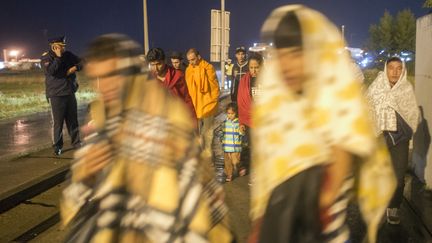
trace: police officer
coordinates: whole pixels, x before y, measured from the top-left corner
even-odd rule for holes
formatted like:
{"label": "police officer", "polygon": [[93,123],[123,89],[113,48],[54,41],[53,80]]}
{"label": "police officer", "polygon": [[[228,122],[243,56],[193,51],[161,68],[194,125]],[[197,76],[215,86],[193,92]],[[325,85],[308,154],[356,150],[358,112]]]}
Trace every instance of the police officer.
{"label": "police officer", "polygon": [[77,116],[77,103],[75,93],[78,88],[78,84],[76,80],[76,72],[82,69],[81,59],[72,53],[64,49],[66,45],[64,36],[49,39],[50,50],[42,55],[41,61],[45,74],[46,96],[51,106],[51,111],[53,123],[53,146],[55,155],[59,155],[62,153],[63,143],[63,136],[62,132],[63,128],[63,122],[66,122],[67,129],[71,139],[72,147],[77,148],[81,146],[79,134],[79,128]]}

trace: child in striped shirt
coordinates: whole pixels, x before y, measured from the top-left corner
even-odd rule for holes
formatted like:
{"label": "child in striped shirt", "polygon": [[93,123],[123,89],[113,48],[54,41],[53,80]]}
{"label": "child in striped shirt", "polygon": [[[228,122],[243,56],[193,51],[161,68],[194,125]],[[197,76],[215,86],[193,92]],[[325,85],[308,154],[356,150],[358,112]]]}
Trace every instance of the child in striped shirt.
{"label": "child in striped shirt", "polygon": [[244,133],[243,129],[240,126],[238,118],[238,112],[236,103],[231,103],[226,107],[227,118],[224,122],[223,127],[223,138],[222,142],[224,153],[224,168],[226,176],[226,181],[228,182],[232,180],[234,175],[238,174],[238,167],[240,160],[240,154],[242,149],[241,145],[242,137]]}

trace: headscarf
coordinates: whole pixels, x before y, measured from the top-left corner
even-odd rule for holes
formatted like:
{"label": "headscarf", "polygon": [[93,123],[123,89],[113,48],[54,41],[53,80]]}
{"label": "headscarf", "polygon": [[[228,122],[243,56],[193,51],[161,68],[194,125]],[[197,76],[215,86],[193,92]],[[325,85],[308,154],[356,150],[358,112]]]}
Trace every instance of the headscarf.
{"label": "headscarf", "polygon": [[[314,166],[331,163],[331,147],[337,147],[359,158],[357,177],[357,196],[361,210],[369,228],[369,240],[374,243],[378,224],[395,188],[395,182],[392,165],[385,145],[374,136],[373,130],[368,118],[366,106],[363,100],[360,85],[355,79],[349,68],[349,61],[343,50],[345,44],[337,28],[324,16],[318,12],[300,5],[290,5],[274,10],[264,24],[262,31],[263,36],[270,36],[274,39],[273,46],[284,46],[292,44],[297,47],[300,42],[303,52],[305,77],[302,96],[295,94],[283,81],[276,58],[278,54],[271,49],[268,54],[271,58],[267,59],[265,68],[258,78],[262,88],[262,95],[255,100],[253,115],[254,132],[252,132],[253,170],[255,177],[251,193],[252,197],[251,217],[254,221],[263,217],[271,192],[280,184],[305,170]],[[276,29],[287,14],[294,14],[299,22],[301,40],[291,39],[294,43],[280,43],[283,39],[279,39],[273,35]],[[291,35],[290,30],[284,34]]]}
{"label": "headscarf", "polygon": [[379,134],[385,131],[397,131],[396,111],[415,133],[419,120],[419,111],[412,85],[407,81],[407,73],[405,63],[399,59],[403,65],[402,73],[399,79],[395,85],[391,87],[387,74],[387,62],[385,65],[384,71],[379,73],[377,77],[369,87],[367,93],[367,97],[370,104],[370,108],[375,122],[376,133]]}

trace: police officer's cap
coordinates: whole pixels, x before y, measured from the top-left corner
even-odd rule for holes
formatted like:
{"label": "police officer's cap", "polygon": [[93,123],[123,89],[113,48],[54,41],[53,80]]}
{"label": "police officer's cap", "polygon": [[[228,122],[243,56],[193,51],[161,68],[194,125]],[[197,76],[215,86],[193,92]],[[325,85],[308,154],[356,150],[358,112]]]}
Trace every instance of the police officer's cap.
{"label": "police officer's cap", "polygon": [[48,39],[49,44],[53,45],[54,44],[61,45],[65,46],[66,44],[66,37],[64,36],[56,36],[58,37],[53,37]]}

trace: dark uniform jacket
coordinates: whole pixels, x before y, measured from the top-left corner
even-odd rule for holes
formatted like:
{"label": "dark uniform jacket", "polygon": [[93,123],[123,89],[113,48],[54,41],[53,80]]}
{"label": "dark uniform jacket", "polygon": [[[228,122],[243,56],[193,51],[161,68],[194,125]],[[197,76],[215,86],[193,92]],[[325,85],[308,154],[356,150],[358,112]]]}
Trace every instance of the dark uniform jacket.
{"label": "dark uniform jacket", "polygon": [[234,65],[232,72],[232,76],[231,97],[233,102],[237,102],[238,89],[240,80],[248,71],[248,62],[246,62],[242,65],[239,65],[237,61]]}
{"label": "dark uniform jacket", "polygon": [[78,71],[82,69],[81,59],[69,51],[65,51],[59,59],[52,50],[43,54],[41,58],[41,63],[45,73],[45,77],[46,93],[47,98],[58,96],[65,96],[73,94],[77,91],[78,85],[76,79],[76,74],[74,73],[68,76],[66,75],[68,70],[72,67],[76,65]]}

